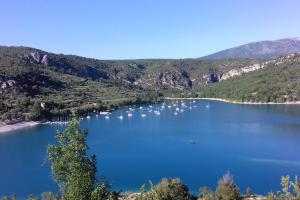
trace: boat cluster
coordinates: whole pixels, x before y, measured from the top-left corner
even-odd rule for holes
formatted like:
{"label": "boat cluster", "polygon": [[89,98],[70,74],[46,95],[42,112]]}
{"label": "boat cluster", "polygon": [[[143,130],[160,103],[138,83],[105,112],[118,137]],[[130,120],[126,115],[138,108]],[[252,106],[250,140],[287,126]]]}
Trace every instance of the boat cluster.
{"label": "boat cluster", "polygon": [[[172,111],[175,116],[186,111],[187,110],[191,110],[198,107],[195,100],[187,102],[186,102],[182,100],[180,101],[176,100],[178,101],[168,102],[169,103],[164,102],[160,105],[152,105],[136,107],[129,107],[126,111],[127,116],[128,118],[132,118],[135,111],[136,109],[141,117],[142,118],[143,118],[147,117],[147,113],[157,115],[155,116],[160,116],[162,111],[167,110],[168,110]],[[66,124],[70,121],[70,117],[57,117],[57,119],[55,119],[51,122],[48,123],[52,124]],[[99,111],[94,110],[93,114],[97,117],[102,116],[107,120],[111,119],[109,118],[111,113],[107,111],[103,111],[97,112]],[[123,120],[124,118],[123,114],[123,110],[121,110],[121,114],[116,117],[120,120]],[[92,115],[88,114],[85,119],[90,119]],[[207,110],[210,106],[209,103],[205,106]],[[81,117],[80,120],[84,120],[84,117]]]}
{"label": "boat cluster", "polygon": [[[184,101],[176,101],[172,102],[167,102],[169,103],[164,102],[159,106],[155,105],[151,105],[143,107],[144,106],[142,106],[135,108],[129,107],[127,111],[126,111],[128,118],[132,118],[134,113],[135,109],[139,110],[139,113],[142,118],[145,118],[147,115],[147,113],[151,114],[152,113],[157,116],[161,115],[161,112],[167,109],[167,110],[171,110],[174,109],[174,111],[173,113],[175,116],[186,111],[187,110],[191,110],[198,107],[195,103],[197,102],[195,101],[191,101],[188,103]],[[122,110],[121,113],[118,117],[118,119],[122,120],[124,119],[123,112]],[[209,104],[207,104],[206,106],[207,110],[209,108]],[[108,118],[105,119],[109,119],[109,116]]]}

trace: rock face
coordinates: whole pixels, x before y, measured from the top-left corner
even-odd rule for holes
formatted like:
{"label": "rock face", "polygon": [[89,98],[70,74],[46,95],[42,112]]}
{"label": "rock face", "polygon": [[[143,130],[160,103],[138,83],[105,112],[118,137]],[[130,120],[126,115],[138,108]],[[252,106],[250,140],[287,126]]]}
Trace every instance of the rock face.
{"label": "rock face", "polygon": [[140,79],[135,82],[135,85],[139,85],[142,87],[150,88],[155,86],[169,88],[181,90],[188,89],[192,87],[192,82],[189,77],[188,73],[184,71],[180,72],[180,71],[175,70],[173,71],[169,71],[161,72],[157,74],[155,74],[149,77]]}
{"label": "rock face", "polygon": [[299,52],[300,50],[300,38],[289,38],[285,39],[275,40],[256,42],[250,43],[233,48],[224,50],[201,58],[211,60],[216,59],[220,60],[221,59],[246,59],[244,58],[251,59],[271,59],[287,55],[293,53]]}
{"label": "rock face", "polygon": [[48,64],[48,57],[45,53],[45,55],[42,55],[38,52],[32,52],[24,56],[24,61],[27,63],[33,63],[42,64],[47,66]]}
{"label": "rock face", "polygon": [[8,76],[4,75],[0,75],[0,92],[1,94],[6,93],[8,93],[14,91],[16,88],[16,81],[12,79]]}
{"label": "rock face", "polygon": [[233,69],[222,75],[221,80],[225,80],[231,78],[235,76],[239,76],[243,74],[251,72],[257,70],[264,68],[265,64],[263,63],[261,64],[255,64],[241,68],[237,69]]}
{"label": "rock face", "polygon": [[275,59],[271,60],[261,63],[259,63],[244,67],[230,70],[226,73],[222,74],[220,81],[225,80],[226,80],[235,76],[239,76],[244,74],[247,73],[262,69],[270,64],[276,65],[277,66],[283,63],[299,63],[300,61],[300,53],[292,53],[292,54]]}

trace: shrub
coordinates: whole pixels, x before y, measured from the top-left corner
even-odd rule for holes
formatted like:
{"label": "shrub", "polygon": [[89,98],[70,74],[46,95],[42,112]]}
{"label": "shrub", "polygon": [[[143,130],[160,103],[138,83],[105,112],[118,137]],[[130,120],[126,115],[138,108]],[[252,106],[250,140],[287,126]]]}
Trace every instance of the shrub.
{"label": "shrub", "polygon": [[164,178],[160,183],[156,185],[153,185],[150,181],[151,188],[149,192],[146,191],[144,186],[142,186],[141,193],[137,198],[139,200],[191,200],[192,196],[189,194],[188,187],[182,183],[179,179],[168,179]]}
{"label": "shrub", "polygon": [[221,200],[236,200],[240,198],[240,191],[236,184],[234,182],[233,177],[229,174],[231,173],[227,173],[219,180],[218,185],[218,186],[215,193],[216,197],[216,199]]}

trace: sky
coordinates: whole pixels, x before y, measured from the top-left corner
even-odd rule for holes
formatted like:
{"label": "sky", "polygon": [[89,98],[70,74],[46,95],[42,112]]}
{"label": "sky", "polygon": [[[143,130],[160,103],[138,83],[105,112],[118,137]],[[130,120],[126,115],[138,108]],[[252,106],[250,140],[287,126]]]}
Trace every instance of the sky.
{"label": "sky", "polygon": [[153,58],[196,58],[228,48],[255,41],[270,40],[291,37],[300,37],[300,0],[295,0],[0,0],[0,45],[15,46],[28,46],[55,53],[71,54],[100,59],[130,59]]}

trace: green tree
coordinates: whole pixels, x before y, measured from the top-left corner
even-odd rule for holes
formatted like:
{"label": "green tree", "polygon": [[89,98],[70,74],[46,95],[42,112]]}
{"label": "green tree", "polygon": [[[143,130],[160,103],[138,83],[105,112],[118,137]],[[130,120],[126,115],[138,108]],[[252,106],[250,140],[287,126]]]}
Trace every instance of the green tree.
{"label": "green tree", "polygon": [[96,186],[96,156],[94,155],[90,157],[87,154],[88,147],[86,141],[87,135],[88,135],[87,131],[81,131],[79,128],[79,118],[74,116],[72,120],[69,125],[64,132],[58,132],[56,136],[58,143],[57,145],[49,145],[48,149],[48,153],[49,159],[51,163],[51,167],[54,178],[58,184],[61,192],[65,200],[88,200],[93,199],[98,200],[105,199],[109,199],[110,194],[106,190],[106,186],[102,185]]}
{"label": "green tree", "polygon": [[41,118],[42,111],[40,103],[37,101],[35,101],[31,109],[31,114],[30,112],[31,116],[32,121],[33,120],[37,120]]}

